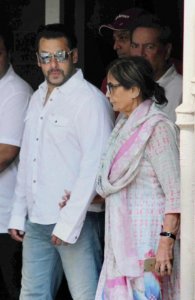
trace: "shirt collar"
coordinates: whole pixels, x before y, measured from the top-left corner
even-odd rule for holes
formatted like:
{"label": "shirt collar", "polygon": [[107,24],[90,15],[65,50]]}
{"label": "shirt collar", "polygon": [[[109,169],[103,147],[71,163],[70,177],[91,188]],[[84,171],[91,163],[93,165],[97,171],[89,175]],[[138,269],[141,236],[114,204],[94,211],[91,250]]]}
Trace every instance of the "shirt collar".
{"label": "shirt collar", "polygon": [[167,71],[163,74],[159,80],[157,80],[157,82],[159,85],[166,86],[170,81],[172,76],[173,77],[175,76],[177,72],[174,65],[171,65]]}
{"label": "shirt collar", "polygon": [[[82,81],[84,79],[82,70],[80,69],[76,69],[76,71],[64,84],[60,86],[55,88],[54,90],[58,89],[60,91],[65,94],[66,93],[77,87],[79,81]],[[40,83],[39,89],[43,91],[45,94],[47,91],[47,81],[45,80],[41,85]]]}

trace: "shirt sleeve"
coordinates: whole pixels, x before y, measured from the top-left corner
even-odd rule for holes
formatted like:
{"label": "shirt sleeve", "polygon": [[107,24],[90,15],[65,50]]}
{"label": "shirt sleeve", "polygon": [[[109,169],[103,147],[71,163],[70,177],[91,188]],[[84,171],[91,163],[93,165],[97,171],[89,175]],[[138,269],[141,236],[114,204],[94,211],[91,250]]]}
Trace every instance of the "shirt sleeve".
{"label": "shirt sleeve", "polygon": [[95,190],[95,181],[100,161],[101,155],[113,127],[113,114],[110,107],[110,112],[106,109],[106,105],[99,100],[101,103],[94,106],[94,102],[88,103],[82,107],[75,119],[75,130],[79,143],[81,154],[80,170],[78,178],[71,192],[71,197],[66,206],[61,211],[60,217],[52,233],[64,241],[70,243],[75,243],[79,236],[85,219],[86,213],[91,202],[96,193]]}
{"label": "shirt sleeve", "polygon": [[20,147],[21,143],[24,125],[24,120],[29,101],[29,94],[25,93],[17,93],[19,94],[14,94],[8,99],[7,100],[1,109],[0,128],[0,143],[3,144],[7,144]]}
{"label": "shirt sleeve", "polygon": [[146,151],[148,158],[152,165],[166,198],[165,209],[165,213],[180,213],[180,173],[179,156],[179,152],[177,140],[176,135],[176,131],[171,130],[170,126],[164,122],[159,122],[155,128],[151,138],[150,139],[147,146]]}
{"label": "shirt sleeve", "polygon": [[16,182],[16,187],[14,192],[13,199],[14,199],[12,208],[11,215],[8,226],[8,229],[16,229],[20,230],[25,231],[25,225],[27,214],[27,208],[26,191],[25,187],[26,183],[26,160],[25,158],[27,157],[25,152],[28,145],[27,144],[25,136],[25,130],[24,128],[24,133],[22,141],[22,143],[19,155],[19,162],[17,175]]}
{"label": "shirt sleeve", "polygon": [[[26,181],[26,164],[27,156],[26,149],[28,148],[27,139],[24,137],[28,134],[26,131],[24,125],[24,131],[22,139],[21,147],[19,155],[19,162],[17,175],[15,189],[14,193],[13,198],[14,199],[9,222],[8,227],[8,229],[16,229],[20,230],[25,231],[25,225],[27,214],[27,210],[26,191],[25,187]],[[28,111],[27,109],[26,115],[28,115]],[[24,124],[25,126],[25,121],[26,117],[24,119]],[[28,110],[30,106],[31,105],[29,105]]]}

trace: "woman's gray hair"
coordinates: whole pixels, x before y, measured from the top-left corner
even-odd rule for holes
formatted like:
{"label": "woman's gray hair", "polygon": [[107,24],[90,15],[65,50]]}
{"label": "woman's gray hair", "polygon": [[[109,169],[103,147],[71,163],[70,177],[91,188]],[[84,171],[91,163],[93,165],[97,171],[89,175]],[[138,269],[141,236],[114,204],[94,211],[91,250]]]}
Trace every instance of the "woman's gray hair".
{"label": "woman's gray hair", "polygon": [[117,59],[112,62],[111,63],[108,68],[108,72],[112,74],[112,75],[125,89],[129,89],[135,86],[139,87],[140,89],[143,101],[150,98],[154,97],[154,101],[160,105],[168,102],[165,96],[164,89],[157,84],[154,80],[154,74],[153,69],[151,65],[145,58],[138,56],[133,56],[128,58],[123,58]]}

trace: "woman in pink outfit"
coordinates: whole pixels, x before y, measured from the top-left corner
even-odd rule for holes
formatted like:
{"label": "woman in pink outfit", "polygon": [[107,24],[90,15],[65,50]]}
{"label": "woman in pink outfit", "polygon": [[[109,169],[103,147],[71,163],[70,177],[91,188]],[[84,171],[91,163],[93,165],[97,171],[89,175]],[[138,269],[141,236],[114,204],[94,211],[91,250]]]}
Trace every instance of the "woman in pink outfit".
{"label": "woman in pink outfit", "polygon": [[[168,118],[166,114],[161,111],[161,107],[167,103],[163,89],[153,79],[153,71],[151,66],[142,56],[118,59],[111,63],[107,76],[107,95],[115,111],[122,112],[122,116],[116,125],[109,140],[108,145],[102,160],[97,178],[97,192],[105,198],[106,208],[105,253],[105,257],[96,295],[96,300],[142,300],[146,299],[155,300],[179,300],[179,241],[176,237],[179,229],[180,209],[180,187],[179,164],[178,129]],[[148,269],[147,262],[154,262],[154,268]]]}

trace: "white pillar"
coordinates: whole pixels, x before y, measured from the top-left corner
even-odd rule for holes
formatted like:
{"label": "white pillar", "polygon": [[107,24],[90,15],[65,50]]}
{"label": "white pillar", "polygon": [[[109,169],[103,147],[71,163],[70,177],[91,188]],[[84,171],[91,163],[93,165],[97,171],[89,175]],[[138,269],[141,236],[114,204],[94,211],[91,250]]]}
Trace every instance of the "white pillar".
{"label": "white pillar", "polygon": [[195,300],[195,221],[195,0],[188,0],[184,2],[184,54],[183,61],[184,67],[183,80],[184,78],[183,87],[183,102],[177,109],[177,123],[180,127],[180,152],[181,174],[181,296],[181,300]]}
{"label": "white pillar", "polygon": [[60,0],[45,0],[45,24],[55,23],[59,23],[60,21]]}

